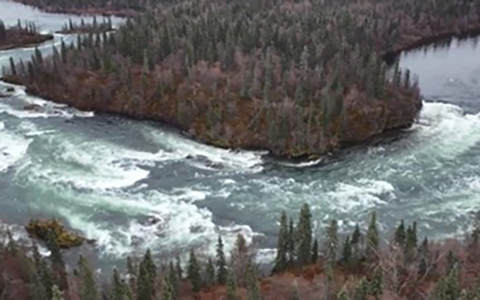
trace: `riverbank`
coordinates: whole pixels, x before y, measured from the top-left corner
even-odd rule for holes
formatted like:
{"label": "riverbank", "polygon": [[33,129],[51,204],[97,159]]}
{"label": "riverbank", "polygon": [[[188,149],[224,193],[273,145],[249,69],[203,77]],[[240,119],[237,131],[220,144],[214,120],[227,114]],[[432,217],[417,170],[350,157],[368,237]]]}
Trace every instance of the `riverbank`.
{"label": "riverbank", "polygon": [[98,6],[76,7],[74,6],[70,7],[63,5],[56,5],[52,4],[47,1],[27,0],[12,0],[15,2],[35,7],[45,12],[50,13],[65,14],[91,16],[113,16],[125,18],[132,18],[137,16],[141,13],[137,10],[133,9],[124,9],[108,5],[104,6]]}
{"label": "riverbank", "polygon": [[54,38],[52,34],[42,34],[38,33],[34,24],[25,24],[23,27],[21,23],[15,26],[7,28],[0,19],[0,51],[13,49],[16,48],[26,47],[40,44]]}

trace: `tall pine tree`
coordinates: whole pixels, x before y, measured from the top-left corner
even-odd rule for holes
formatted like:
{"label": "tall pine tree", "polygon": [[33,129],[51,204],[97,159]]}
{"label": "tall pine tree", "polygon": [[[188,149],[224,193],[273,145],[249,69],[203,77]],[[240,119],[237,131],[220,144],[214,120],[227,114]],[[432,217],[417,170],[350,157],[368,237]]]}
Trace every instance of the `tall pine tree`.
{"label": "tall pine tree", "polygon": [[299,220],[297,228],[297,238],[298,242],[297,249],[297,263],[299,267],[303,267],[307,265],[311,262],[312,233],[312,225],[310,208],[308,204],[304,204],[300,212]]}
{"label": "tall pine tree", "polygon": [[98,299],[98,293],[95,278],[86,258],[81,255],[77,264],[77,269],[79,277],[80,283],[80,296],[79,294],[81,300],[94,300]]}
{"label": "tall pine tree", "polygon": [[377,224],[376,212],[372,212],[370,219],[369,225],[366,238],[366,256],[368,261],[371,262],[376,261],[378,257],[379,239],[379,235],[378,231]]}
{"label": "tall pine tree", "polygon": [[194,293],[198,293],[201,289],[202,285],[202,281],[201,277],[200,268],[199,264],[196,258],[195,251],[194,253],[193,248],[190,252],[190,256],[188,268],[188,278],[192,284],[192,288]]}
{"label": "tall pine tree", "polygon": [[275,259],[275,263],[273,268],[273,272],[276,273],[282,272],[286,270],[288,261],[287,255],[288,249],[288,226],[286,213],[287,212],[283,211],[280,218],[280,225],[277,243],[277,254]]}
{"label": "tall pine tree", "polygon": [[227,272],[227,266],[223,243],[221,236],[219,236],[217,245],[216,254],[217,280],[218,284],[222,285],[226,284],[228,270]]}

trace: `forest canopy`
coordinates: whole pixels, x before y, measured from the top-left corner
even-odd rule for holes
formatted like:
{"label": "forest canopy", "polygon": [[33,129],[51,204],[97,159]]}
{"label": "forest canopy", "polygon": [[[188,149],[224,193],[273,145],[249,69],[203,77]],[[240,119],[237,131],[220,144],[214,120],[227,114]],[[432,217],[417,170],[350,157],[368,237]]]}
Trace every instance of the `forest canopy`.
{"label": "forest canopy", "polygon": [[321,155],[347,143],[363,141],[386,130],[407,127],[413,123],[421,107],[420,96],[416,81],[408,70],[401,71],[397,66],[389,69],[382,58],[386,54],[395,52],[436,36],[480,30],[480,0],[450,2],[399,0],[365,1],[328,1],[234,0],[188,1],[163,1],[136,18],[130,19],[113,35],[92,34],[79,39],[77,47],[64,45],[49,60],[38,56],[28,64],[20,62],[15,73],[8,80],[25,84],[30,92],[84,109],[158,120],[175,125],[197,139],[219,146],[233,148],[266,149],[279,156],[300,157]]}

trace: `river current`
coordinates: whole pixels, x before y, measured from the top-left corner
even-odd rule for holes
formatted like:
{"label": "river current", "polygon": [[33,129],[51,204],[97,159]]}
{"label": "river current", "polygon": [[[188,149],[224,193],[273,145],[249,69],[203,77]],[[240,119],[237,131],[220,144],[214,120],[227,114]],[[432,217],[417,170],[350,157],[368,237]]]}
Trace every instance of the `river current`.
{"label": "river current", "polygon": [[[61,218],[67,226],[96,241],[95,246],[85,247],[101,265],[118,264],[125,256],[138,254],[150,247],[158,257],[170,257],[194,248],[207,253],[213,250],[219,233],[230,247],[237,233],[241,232],[260,248],[259,259],[271,257],[278,228],[277,220],[282,209],[295,218],[303,203],[311,204],[316,234],[321,238],[330,218],[339,219],[341,232],[350,231],[356,223],[366,226],[369,212],[377,210],[382,232],[389,235],[400,220],[417,221],[420,233],[435,238],[463,235],[472,225],[480,200],[480,49],[473,38],[463,41],[453,40],[451,44],[408,52],[400,57],[400,64],[419,76],[425,104],[418,121],[412,128],[391,135],[386,139],[351,148],[317,162],[297,163],[275,161],[261,152],[230,151],[201,144],[183,137],[176,131],[152,122],[138,121],[80,111],[27,95],[22,87],[16,85],[7,98],[0,98],[0,219],[9,225],[17,237],[24,235],[22,228],[31,218]],[[35,22],[42,30],[52,32],[61,28],[72,16],[48,14],[22,5],[0,1],[0,18],[13,26],[19,18]],[[34,48],[0,51],[0,65],[8,65],[9,57],[28,59]],[[39,47],[46,54],[51,53],[52,43],[59,44],[62,38],[69,43],[77,38],[55,34],[55,39]],[[33,112],[23,110],[26,104],[37,104],[43,108]],[[0,82],[0,92],[11,86]]]}

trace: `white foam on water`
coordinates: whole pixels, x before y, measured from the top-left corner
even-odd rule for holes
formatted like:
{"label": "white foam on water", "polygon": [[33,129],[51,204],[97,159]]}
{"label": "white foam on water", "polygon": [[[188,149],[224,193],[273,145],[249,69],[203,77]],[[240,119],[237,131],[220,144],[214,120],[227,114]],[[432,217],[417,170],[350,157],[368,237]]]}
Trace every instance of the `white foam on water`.
{"label": "white foam on water", "polygon": [[322,162],[324,158],[320,158],[320,159],[308,161],[298,163],[294,163],[284,162],[278,163],[284,166],[296,168],[306,168],[316,166]]}
{"label": "white foam on water", "polygon": [[29,176],[53,184],[70,185],[80,189],[91,190],[103,190],[126,187],[130,186],[143,179],[147,178],[150,172],[140,166],[138,161],[128,158],[129,151],[115,145],[94,140],[92,141],[86,141],[76,138],[69,138],[61,134],[40,135],[42,147],[45,147],[45,152],[50,154],[48,160],[36,159],[32,164],[29,171]]}
{"label": "white foam on water", "polygon": [[[265,152],[245,151],[233,151],[214,147],[202,144],[186,138],[172,132],[164,131],[149,127],[145,127],[143,131],[146,137],[151,140],[173,152],[180,154],[184,158],[192,158],[192,165],[198,164],[197,158],[201,160],[205,158],[214,165],[219,164],[232,170],[251,172],[256,173],[262,171],[262,162],[263,164],[262,155],[266,154]],[[210,169],[212,167],[206,166]]]}
{"label": "white foam on water", "polygon": [[[3,85],[9,86],[13,86],[15,90],[12,95],[16,101],[22,101],[22,107],[18,108],[13,107],[5,103],[0,103],[0,113],[3,112],[21,119],[30,118],[51,118],[49,117],[65,118],[69,119],[75,117],[85,118],[94,116],[94,112],[85,112],[74,109],[62,104],[59,104],[26,94],[24,87],[18,86],[8,85],[4,83]],[[24,109],[28,105],[34,105],[35,107],[31,109]]]}
{"label": "white foam on water", "polygon": [[420,140],[416,154],[423,154],[428,158],[439,158],[449,160],[453,160],[480,142],[480,114],[464,114],[461,108],[455,105],[443,103],[432,103],[426,102],[421,112],[420,119],[420,124],[417,128],[416,132]]}
{"label": "white foam on water", "polygon": [[367,210],[388,203],[383,199],[390,199],[394,197],[393,193],[395,189],[389,182],[379,180],[361,179],[354,182],[344,183],[338,182],[333,190],[326,193],[328,197],[332,199],[329,203],[337,209],[344,212],[352,212],[358,209]]}
{"label": "white foam on water", "polygon": [[0,132],[0,173],[6,171],[10,167],[14,165],[21,159],[25,156],[29,147],[31,140],[27,139],[20,135],[14,133],[5,128],[5,124],[1,121]]}
{"label": "white foam on water", "polygon": [[[117,201],[116,207],[110,207],[110,209],[118,209],[125,204],[130,205],[136,202],[141,203],[142,211],[136,210],[134,214],[130,216],[130,221],[122,224],[113,224],[106,220],[96,217],[93,212],[80,209],[78,201],[84,201],[80,194],[69,206],[51,207],[66,219],[71,227],[82,232],[87,238],[95,240],[98,248],[102,250],[103,255],[119,257],[134,253],[142,254],[147,248],[160,255],[177,254],[193,248],[204,253],[214,254],[218,233],[224,238],[226,251],[230,251],[238,233],[242,234],[246,237],[247,243],[251,243],[254,234],[248,226],[233,225],[225,227],[218,227],[213,222],[211,212],[182,200],[186,195],[171,196],[157,191],[151,191],[144,194],[136,194],[118,193],[104,201]],[[97,209],[108,210],[107,205]]]}

